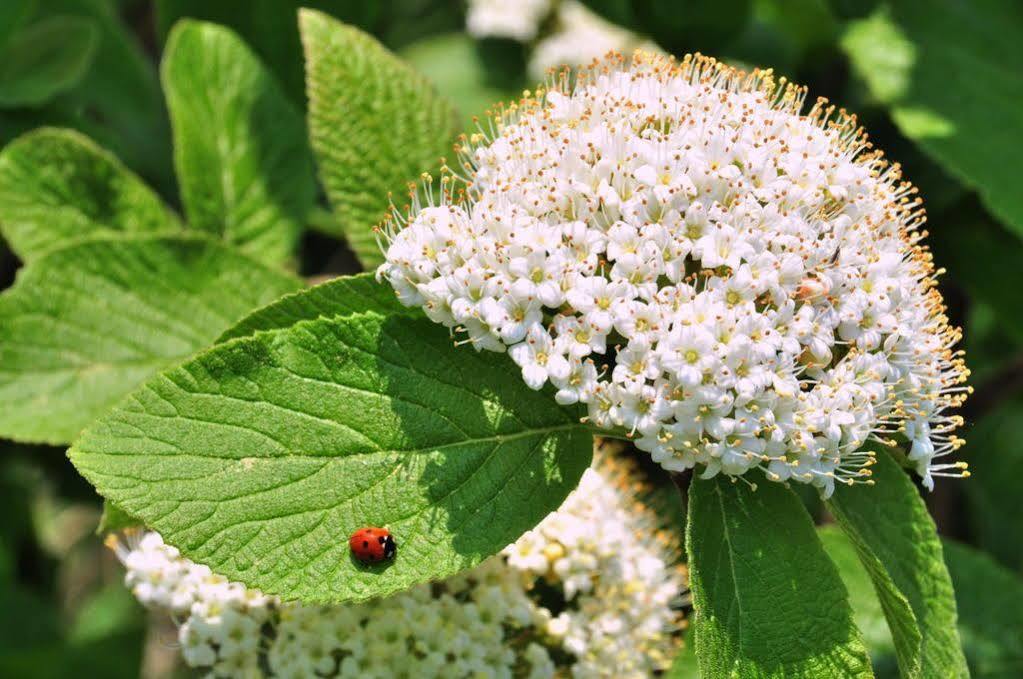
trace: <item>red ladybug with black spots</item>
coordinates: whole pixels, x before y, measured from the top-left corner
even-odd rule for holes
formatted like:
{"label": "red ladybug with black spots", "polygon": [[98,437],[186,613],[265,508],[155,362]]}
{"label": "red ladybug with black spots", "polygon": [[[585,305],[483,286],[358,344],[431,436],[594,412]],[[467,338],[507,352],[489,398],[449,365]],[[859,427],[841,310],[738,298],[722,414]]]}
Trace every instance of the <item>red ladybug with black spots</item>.
{"label": "red ladybug with black spots", "polygon": [[350,550],[357,560],[365,564],[373,564],[385,561],[394,557],[397,545],[393,537],[386,528],[370,527],[365,527],[354,532],[349,539]]}

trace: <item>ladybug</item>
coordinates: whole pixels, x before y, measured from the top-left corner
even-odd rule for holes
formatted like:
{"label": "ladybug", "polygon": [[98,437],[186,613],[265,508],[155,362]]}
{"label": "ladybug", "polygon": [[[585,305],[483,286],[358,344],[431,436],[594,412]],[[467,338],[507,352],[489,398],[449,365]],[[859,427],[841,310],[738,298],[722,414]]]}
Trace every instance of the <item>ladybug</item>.
{"label": "ladybug", "polygon": [[354,532],[349,539],[349,544],[352,554],[361,562],[367,564],[378,563],[393,558],[396,552],[396,543],[390,532],[386,528],[370,527],[365,527]]}

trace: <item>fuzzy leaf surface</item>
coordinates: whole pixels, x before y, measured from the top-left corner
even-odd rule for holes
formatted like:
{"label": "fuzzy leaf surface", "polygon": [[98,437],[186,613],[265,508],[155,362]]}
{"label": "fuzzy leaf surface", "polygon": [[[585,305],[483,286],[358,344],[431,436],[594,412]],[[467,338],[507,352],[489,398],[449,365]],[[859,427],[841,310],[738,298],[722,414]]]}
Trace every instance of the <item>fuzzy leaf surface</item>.
{"label": "fuzzy leaf surface", "polygon": [[873,677],[860,632],[855,626],[846,590],[836,568],[823,549],[809,516],[797,496],[780,484],[765,482],[756,490],[719,476],[711,479],[694,479],[690,487],[687,547],[695,613],[695,648],[702,676],[755,678],[782,677]]}
{"label": "fuzzy leaf surface", "polygon": [[[301,322],[289,328],[230,341],[156,377],[84,433],[69,453],[72,461],[103,495],[159,532],[187,556],[234,580],[292,600],[341,603],[383,596],[472,567],[514,541],[562,503],[592,459],[592,438],[573,412],[557,407],[548,393],[529,390],[508,357],[454,347],[446,330],[428,321],[370,313]],[[372,567],[361,566],[349,553],[347,536],[364,525],[389,527],[399,546],[393,562]]]}
{"label": "fuzzy leaf surface", "polygon": [[376,312],[382,315],[418,315],[418,310],[403,306],[397,299],[393,290],[389,285],[377,282],[373,273],[364,273],[351,276],[340,277],[285,296],[251,313],[221,335],[217,343],[263,331],[290,327],[301,321],[367,312]]}
{"label": "fuzzy leaf surface", "polygon": [[175,163],[186,214],[192,228],[222,235],[230,243],[272,265],[289,259],[315,197],[315,183],[303,118],[253,52],[232,31],[217,25],[186,20],[178,23],[168,39],[161,70],[175,141]]}
{"label": "fuzzy leaf surface", "polygon": [[175,231],[181,228],[179,220],[157,195],[115,157],[78,132],[65,129],[43,128],[24,135],[7,145],[0,153],[0,229],[13,250],[21,259],[29,261],[54,248],[90,237]]}
{"label": "fuzzy leaf surface", "polygon": [[438,168],[440,157],[451,154],[451,144],[458,127],[457,113],[450,103],[435,92],[429,81],[367,34],[317,11],[301,10],[300,27],[306,58],[309,132],[321,179],[351,247],[367,270],[383,260],[372,229],[383,220],[390,203],[389,193],[398,207],[407,203],[408,183],[418,180],[421,173]]}
{"label": "fuzzy leaf surface", "polygon": [[886,451],[878,451],[876,464],[871,468],[875,485],[839,486],[827,504],[838,523],[849,537],[873,583],[890,627],[901,672],[906,677],[964,677],[968,674],[956,626],[956,604],[952,586],[935,526],[919,493],[907,475]]}
{"label": "fuzzy leaf surface", "polygon": [[70,442],[80,430],[155,373],[207,346],[222,332],[250,310],[299,287],[300,282],[205,238],[156,237],[94,239],[54,251],[22,268],[13,286],[0,294],[0,436],[30,442],[58,444]]}

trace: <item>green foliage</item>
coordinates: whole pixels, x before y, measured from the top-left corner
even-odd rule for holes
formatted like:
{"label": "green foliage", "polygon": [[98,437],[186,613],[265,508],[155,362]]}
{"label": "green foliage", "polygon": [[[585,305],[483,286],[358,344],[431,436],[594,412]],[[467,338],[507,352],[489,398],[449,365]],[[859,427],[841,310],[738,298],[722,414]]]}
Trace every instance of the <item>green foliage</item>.
{"label": "green foliage", "polygon": [[1017,397],[993,409],[989,415],[970,429],[963,455],[970,461],[972,476],[963,488],[968,501],[970,525],[978,543],[1004,564],[1018,572],[1023,566],[1023,540],[1015,539],[1023,534],[1023,512],[1020,508],[1018,480],[1023,469],[1023,400]]}
{"label": "green foliage", "polygon": [[286,99],[282,90],[245,44],[229,30],[212,24],[183,21],[170,33],[163,59],[162,76],[174,132],[176,168],[185,210],[191,227],[218,234],[263,261],[276,264],[289,258],[315,196],[315,184],[302,116]]}
{"label": "green foliage", "polygon": [[847,589],[857,628],[862,632],[867,648],[875,661],[895,652],[891,633],[881,604],[875,592],[872,580],[865,570],[849,538],[836,525],[828,525],[818,528],[818,536],[828,555],[836,567]]}
{"label": "green foliage", "polygon": [[256,52],[282,85],[292,102],[299,106],[305,106],[304,76],[302,52],[297,23],[298,10],[303,7],[321,11],[348,23],[367,29],[376,23],[382,12],[382,3],[357,0],[216,0],[157,0],[157,23],[160,36],[167,36],[177,21],[184,18],[194,18],[230,27]]}
{"label": "green foliage", "polygon": [[0,107],[29,106],[39,105],[76,84],[83,76],[91,61],[97,42],[97,31],[91,22],[75,17],[55,16],[34,24],[19,32],[0,48]]}
{"label": "green foliage", "polygon": [[1017,0],[983,0],[966,4],[952,0],[893,0],[890,7],[883,6],[870,16],[852,23],[842,43],[853,67],[879,101],[887,106],[899,130],[960,179],[977,189],[989,208],[1023,238],[1023,200],[1015,175],[1004,170],[1017,164],[1023,131],[1023,77],[1023,47],[1017,37],[1023,32],[1023,12]]}
{"label": "green foliage", "polygon": [[321,180],[342,224],[348,243],[367,269],[383,261],[372,229],[385,217],[391,193],[400,207],[407,192],[407,183],[416,180],[422,172],[437,168],[440,157],[451,151],[451,141],[458,127],[454,107],[434,91],[427,80],[365,33],[316,11],[304,10],[300,14],[300,24],[307,64],[307,91],[309,99],[309,130]]}
{"label": "green foliage", "polygon": [[842,528],[849,537],[874,585],[890,626],[901,671],[905,677],[969,676],[956,628],[956,609],[952,584],[943,560],[941,546],[932,520],[916,489],[906,474],[888,453],[879,450],[873,472],[874,486],[840,486],[827,504]]}
{"label": "green foliage", "polygon": [[854,625],[845,587],[817,537],[812,522],[796,495],[780,484],[762,483],[756,491],[720,476],[708,480],[694,479],[690,489],[687,547],[695,613],[695,647],[702,675],[710,677],[872,677],[861,635]]}
{"label": "green foliage", "polygon": [[[154,379],[88,429],[69,452],[72,461],[103,495],[150,525],[190,557],[233,579],[289,599],[341,603],[382,596],[471,567],[500,550],[561,504],[591,460],[591,437],[572,413],[554,407],[549,394],[532,391],[522,383],[511,360],[453,348],[447,332],[428,321],[362,314],[315,320],[225,343]],[[363,568],[348,554],[347,535],[363,525],[387,525],[400,543],[396,561],[383,567]]]}
{"label": "green foliage", "polygon": [[220,343],[234,338],[248,336],[259,331],[287,328],[302,321],[368,312],[376,312],[384,316],[399,315],[419,316],[418,308],[405,307],[398,302],[393,290],[389,285],[378,283],[371,272],[352,276],[341,277],[283,297],[255,311],[224,332],[216,342]]}
{"label": "green foliage", "polygon": [[584,0],[584,4],[610,21],[652,38],[662,47],[671,52],[679,53],[711,50],[715,51],[730,38],[734,37],[746,26],[753,4],[752,0],[689,0],[681,9],[677,0]]}
{"label": "green foliage", "polygon": [[103,505],[103,509],[99,524],[96,531],[98,535],[102,535],[123,530],[131,527],[140,525],[140,522],[116,505],[108,500],[104,500]]}
{"label": "green foliage", "polygon": [[0,47],[1,49],[13,33],[23,26],[35,9],[36,0],[8,0],[0,4]]}
{"label": "green foliage", "polygon": [[248,311],[298,287],[297,281],[206,239],[186,237],[153,237],[145,238],[94,239],[52,252],[21,269],[15,284],[0,296],[0,435],[16,440],[57,444],[69,442],[85,426],[153,374],[204,347]]}
{"label": "green foliage", "polygon": [[956,587],[956,597],[959,614],[959,629],[972,676],[976,678],[995,679],[1012,679],[1023,674],[1023,583],[1019,576],[1000,566],[983,553],[951,541],[945,541],[943,546],[946,561]]}
{"label": "green foliage", "polygon": [[180,229],[179,220],[142,181],[122,165],[113,155],[102,149],[86,137],[74,131],[44,128],[26,135],[6,146],[0,154],[0,229],[14,251],[24,260],[35,259],[51,249],[85,238],[123,233],[168,232]]}

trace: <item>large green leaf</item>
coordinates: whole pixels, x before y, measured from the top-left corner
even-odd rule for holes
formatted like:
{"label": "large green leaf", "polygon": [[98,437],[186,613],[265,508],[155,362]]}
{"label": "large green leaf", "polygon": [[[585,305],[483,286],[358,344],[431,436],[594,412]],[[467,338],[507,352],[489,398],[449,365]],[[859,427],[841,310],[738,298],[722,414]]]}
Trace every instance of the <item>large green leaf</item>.
{"label": "large green leaf", "polygon": [[1023,199],[1016,174],[1005,169],[1015,167],[1023,149],[1023,79],[1023,43],[1017,37],[1023,33],[1023,6],[1016,0],[979,0],[969,3],[958,0],[893,0],[890,8],[883,6],[869,17],[852,23],[842,43],[855,71],[862,77],[875,97],[889,107],[895,124],[947,169],[980,192],[987,205],[1017,233],[1023,237]]}
{"label": "large green leaf", "polygon": [[53,16],[19,31],[0,49],[0,107],[35,106],[44,103],[57,94],[72,87],[82,78],[89,66],[97,43],[98,32],[91,22],[75,17]]}
{"label": "large green leaf", "polygon": [[855,627],[845,588],[835,567],[823,549],[809,517],[795,493],[779,484],[763,482],[757,490],[721,477],[694,480],[690,487],[687,547],[695,613],[695,648],[703,677],[872,677],[860,632]]}
{"label": "large green leaf", "polygon": [[1023,582],[1018,575],[1000,566],[984,553],[947,540],[943,543],[945,559],[956,587],[956,597],[959,615],[959,628],[973,678],[1012,679],[1023,676]]}
{"label": "large green leaf", "polygon": [[873,582],[891,629],[901,672],[908,677],[951,677],[968,676],[956,627],[956,610],[954,594],[934,524],[918,492],[907,475],[887,452],[879,450],[873,472],[874,486],[839,486],[827,505],[850,539]]}
{"label": "large green leaf", "polygon": [[394,314],[417,315],[418,309],[403,306],[398,302],[393,289],[389,285],[377,282],[373,273],[365,273],[356,275],[337,278],[298,292],[287,295],[252,313],[224,332],[217,342],[250,335],[256,332],[290,327],[301,321],[373,311],[385,316]]}
{"label": "large green leaf", "polygon": [[[557,408],[549,394],[528,389],[508,357],[454,348],[446,330],[426,320],[369,314],[308,321],[219,345],[182,366],[159,375],[84,433],[69,453],[74,465],[107,497],[156,530],[188,556],[231,578],[286,598],[314,602],[349,602],[382,596],[471,567],[504,547],[558,507],[591,460],[592,438],[573,412]],[[387,525],[396,537],[399,549],[394,563],[370,569],[357,564],[348,551],[347,536],[362,525]]]}
{"label": "large green leaf", "polygon": [[21,28],[35,9],[36,0],[7,0],[0,4],[0,47],[2,47],[14,32]]}
{"label": "large green leaf", "polygon": [[0,152],[0,229],[14,251],[24,260],[35,258],[54,248],[88,237],[113,235],[119,232],[136,233],[179,230],[179,220],[142,181],[127,169],[113,156],[79,133],[69,130],[45,128],[27,134],[12,142]]}
{"label": "large green leaf", "polygon": [[383,260],[372,229],[385,217],[391,194],[397,206],[407,203],[407,183],[418,179],[422,172],[437,168],[440,158],[451,151],[451,143],[458,126],[454,107],[435,92],[429,82],[368,35],[318,12],[303,9],[300,13],[300,26],[306,57],[310,136],[322,182],[342,224],[351,247],[367,269]]}
{"label": "large green leaf", "polygon": [[14,285],[0,296],[0,436],[18,440],[59,444],[69,442],[81,429],[156,372],[183,359],[212,342],[222,331],[252,309],[298,287],[300,282],[204,238],[162,237],[95,239],[55,251],[21,269]]}
{"label": "large green leaf", "polygon": [[191,227],[223,235],[225,239],[266,262],[277,263],[289,258],[315,196],[316,187],[302,116],[248,47],[228,29],[211,24],[182,20],[168,39],[161,70],[174,131],[176,168],[185,210]]}
{"label": "large green leaf", "polygon": [[166,36],[177,21],[184,18],[198,19],[230,27],[250,45],[276,77],[296,105],[304,106],[305,100],[302,49],[298,33],[297,16],[300,6],[322,11],[346,22],[354,24],[368,30],[375,26],[383,12],[383,3],[360,0],[215,0],[156,0],[158,27],[161,37]]}

